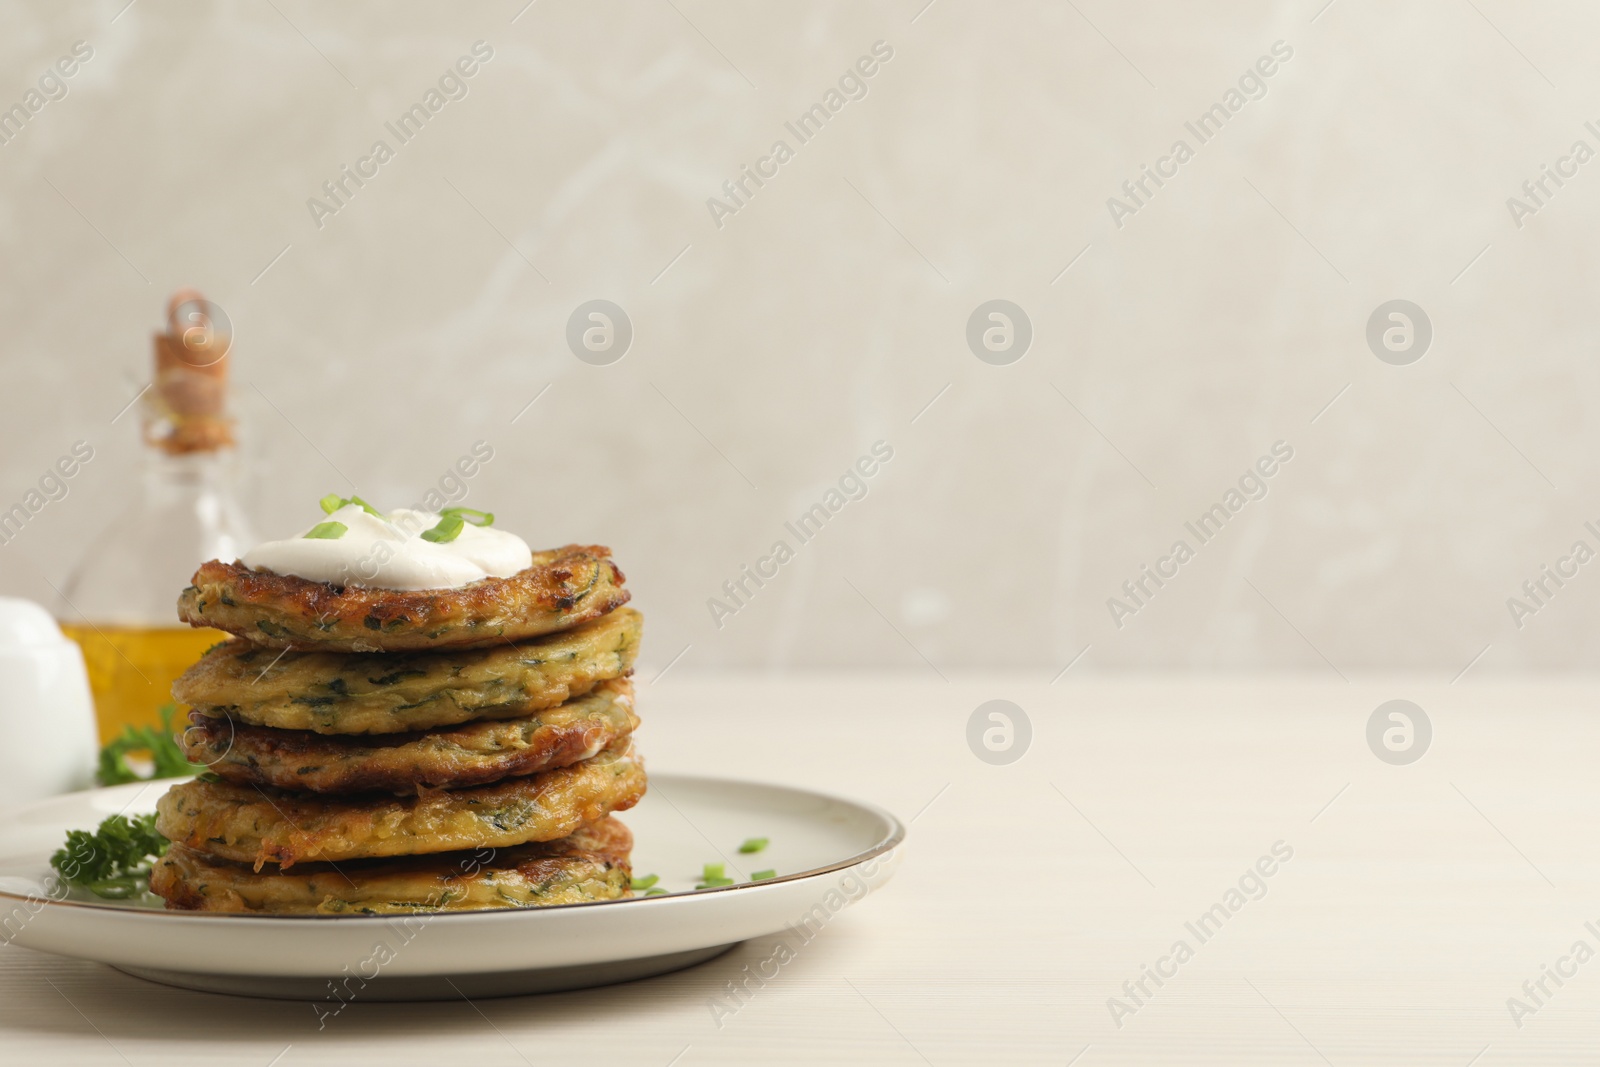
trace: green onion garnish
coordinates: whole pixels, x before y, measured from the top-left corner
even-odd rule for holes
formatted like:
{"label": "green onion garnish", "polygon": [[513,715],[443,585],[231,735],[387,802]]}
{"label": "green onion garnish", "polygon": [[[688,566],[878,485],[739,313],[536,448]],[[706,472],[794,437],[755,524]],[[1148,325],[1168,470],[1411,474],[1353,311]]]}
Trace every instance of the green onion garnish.
{"label": "green onion garnish", "polygon": [[354,496],[347,498],[341,497],[336,494],[330,494],[320,499],[319,504],[326,514],[331,514],[341,508],[350,504],[357,504],[367,513],[381,519],[386,519],[384,515],[359,496]]}
{"label": "green onion garnish", "polygon": [[451,506],[442,509],[440,521],[434,526],[420,535],[423,539],[433,543],[448,543],[458,538],[467,522],[480,527],[485,527],[493,525],[495,517],[493,513],[468,508]]}
{"label": "green onion garnish", "polygon": [[421,538],[432,543],[447,543],[455,540],[460,534],[464,527],[464,522],[459,515],[451,514],[443,516],[439,522],[434,526],[420,534]]}
{"label": "green onion garnish", "polygon": [[758,853],[765,849],[769,843],[769,839],[764,837],[759,838],[748,838],[740,845],[738,851],[744,854]]}
{"label": "green onion garnish", "polygon": [[647,890],[654,886],[659,880],[658,875],[654,874],[642,876],[636,876],[631,881],[631,889],[638,891]]}
{"label": "green onion garnish", "polygon": [[703,872],[702,879],[708,882],[714,879],[725,877],[725,865],[721,863],[706,863],[703,867]]}
{"label": "green onion garnish", "polygon": [[348,527],[343,523],[335,521],[327,521],[316,525],[304,535],[304,539],[337,539],[341,537],[348,531]]}
{"label": "green onion garnish", "polygon": [[461,507],[451,506],[443,509],[439,512],[442,516],[457,515],[462,517],[474,525],[482,527],[492,526],[495,520],[494,513]]}
{"label": "green onion garnish", "polygon": [[725,877],[718,877],[712,878],[708,877],[703,883],[696,885],[695,889],[703,889],[730,885],[733,884],[733,879]]}
{"label": "green onion garnish", "polygon": [[758,881],[770,879],[776,877],[776,871],[771,869],[755,872],[751,876],[751,881]]}
{"label": "green onion garnish", "polygon": [[645,896],[667,895],[667,891],[659,888],[651,888],[645,892]]}

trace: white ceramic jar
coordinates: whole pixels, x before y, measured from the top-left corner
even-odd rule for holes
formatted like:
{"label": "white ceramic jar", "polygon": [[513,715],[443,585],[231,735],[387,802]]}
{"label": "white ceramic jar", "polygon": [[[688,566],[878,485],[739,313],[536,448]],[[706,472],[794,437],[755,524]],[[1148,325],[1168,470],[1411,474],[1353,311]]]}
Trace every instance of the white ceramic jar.
{"label": "white ceramic jar", "polygon": [[98,750],[93,704],[83,657],[77,644],[65,636],[49,612],[39,605],[24,599],[0,597],[0,808],[90,787]]}

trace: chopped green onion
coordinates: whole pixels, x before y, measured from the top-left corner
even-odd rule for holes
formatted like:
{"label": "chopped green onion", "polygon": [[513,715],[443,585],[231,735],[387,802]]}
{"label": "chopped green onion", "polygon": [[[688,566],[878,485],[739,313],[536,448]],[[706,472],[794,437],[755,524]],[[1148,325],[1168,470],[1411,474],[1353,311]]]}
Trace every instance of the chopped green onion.
{"label": "chopped green onion", "polygon": [[645,892],[645,896],[667,895],[667,891],[659,888],[651,888]]}
{"label": "chopped green onion", "polygon": [[359,496],[354,496],[347,498],[341,497],[336,494],[329,494],[318,502],[326,514],[330,514],[349,504],[359,505],[365,512],[381,519],[387,519],[384,515]]}
{"label": "chopped green onion", "polygon": [[703,867],[703,872],[702,879],[708,882],[715,878],[720,878],[725,877],[725,865],[721,863],[706,863]]}
{"label": "chopped green onion", "polygon": [[420,535],[422,539],[434,543],[447,543],[455,540],[460,534],[464,527],[464,522],[459,515],[444,515],[434,527],[424,531]]}
{"label": "chopped green onion", "polygon": [[634,890],[644,890],[649,889],[655,885],[659,880],[659,876],[655,874],[641,876],[636,876],[631,881],[631,888]]}
{"label": "chopped green onion", "polygon": [[703,889],[730,885],[733,884],[733,879],[725,877],[707,877],[703,883],[696,885],[695,889]]}
{"label": "chopped green onion", "polygon": [[454,515],[462,517],[474,525],[482,527],[492,526],[495,520],[493,512],[486,512],[463,507],[451,506],[441,510],[441,516],[449,516]]}
{"label": "chopped green onion", "polygon": [[764,837],[759,838],[748,838],[740,845],[738,851],[744,854],[758,853],[765,849],[769,843],[769,839]]}
{"label": "chopped green onion", "polygon": [[771,869],[755,872],[751,876],[751,881],[760,881],[770,879],[776,877],[776,871]]}
{"label": "chopped green onion", "polygon": [[463,507],[452,506],[441,509],[439,523],[420,534],[421,538],[432,543],[448,543],[457,539],[468,522],[475,526],[484,527],[493,525],[495,518],[493,513]]}
{"label": "chopped green onion", "polygon": [[303,539],[339,539],[348,531],[348,527],[343,523],[335,521],[328,521],[318,524],[305,534]]}

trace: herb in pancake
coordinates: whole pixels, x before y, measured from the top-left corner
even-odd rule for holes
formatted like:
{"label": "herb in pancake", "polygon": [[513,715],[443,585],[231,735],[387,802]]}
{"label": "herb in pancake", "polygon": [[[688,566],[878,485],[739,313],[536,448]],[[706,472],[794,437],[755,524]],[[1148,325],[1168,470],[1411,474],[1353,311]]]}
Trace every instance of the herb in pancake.
{"label": "herb in pancake", "polygon": [[386,686],[394,684],[402,678],[416,676],[425,676],[428,671],[420,669],[400,670],[375,678],[368,678],[369,683],[376,685]]}

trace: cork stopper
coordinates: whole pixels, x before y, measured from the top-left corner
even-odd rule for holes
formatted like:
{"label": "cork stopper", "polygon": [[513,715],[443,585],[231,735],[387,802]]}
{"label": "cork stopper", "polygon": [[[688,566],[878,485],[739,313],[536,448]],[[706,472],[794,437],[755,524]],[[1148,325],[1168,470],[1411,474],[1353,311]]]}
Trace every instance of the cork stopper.
{"label": "cork stopper", "polygon": [[145,402],[144,433],[146,442],[172,454],[213,451],[234,445],[234,422],[227,412],[228,356],[232,341],[231,324],[222,309],[191,288],[175,292],[168,302],[166,332],[153,334],[155,376]]}

